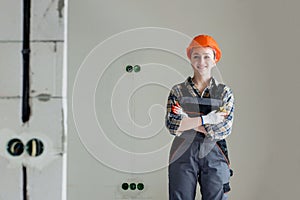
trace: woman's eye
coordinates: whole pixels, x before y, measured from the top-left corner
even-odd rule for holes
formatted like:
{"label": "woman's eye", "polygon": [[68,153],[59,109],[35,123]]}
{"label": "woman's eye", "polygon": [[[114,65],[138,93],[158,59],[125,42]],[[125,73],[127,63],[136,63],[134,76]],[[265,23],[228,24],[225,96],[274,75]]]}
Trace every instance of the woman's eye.
{"label": "woman's eye", "polygon": [[193,56],[194,59],[198,59],[200,57],[198,56]]}
{"label": "woman's eye", "polygon": [[203,58],[208,59],[210,58],[210,56],[206,56]]}

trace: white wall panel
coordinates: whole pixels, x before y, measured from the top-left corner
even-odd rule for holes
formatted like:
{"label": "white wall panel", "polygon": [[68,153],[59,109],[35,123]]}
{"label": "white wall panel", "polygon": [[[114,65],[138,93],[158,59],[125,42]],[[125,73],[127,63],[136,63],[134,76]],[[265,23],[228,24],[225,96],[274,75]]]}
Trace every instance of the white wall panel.
{"label": "white wall panel", "polygon": [[22,182],[23,184],[22,177],[22,167],[9,167],[9,162],[5,159],[2,157],[0,157],[0,177],[1,175],[0,183],[1,191],[6,191],[0,193],[0,200],[6,200],[21,199],[22,197]]}
{"label": "white wall panel", "polygon": [[[31,3],[31,10],[32,14],[31,21],[31,40],[63,40],[64,14],[64,0],[53,0],[40,1],[32,0]],[[0,15],[0,23],[2,27],[2,30],[0,34],[0,41],[15,40],[19,41],[22,40],[23,18],[23,1],[15,1],[1,0]]]}
{"label": "white wall panel", "polygon": [[23,145],[25,140],[22,137],[22,128],[20,114],[20,99],[15,98],[11,99],[5,98],[0,100],[0,155],[0,177],[1,175],[0,184],[0,200],[17,200],[23,198],[23,184],[22,161],[23,163],[25,153],[20,151],[21,155],[17,156],[13,156],[7,152],[9,141],[16,138],[21,140]]}
{"label": "white wall panel", "polygon": [[63,116],[63,112],[62,101],[60,98],[54,99],[56,98],[51,98],[47,100],[43,99],[43,101],[37,98],[33,98],[32,101],[32,115],[28,125],[23,129],[27,132],[32,132],[38,137],[39,134],[46,137],[52,145],[53,149],[51,150],[52,156],[62,153],[62,144],[64,139]]}
{"label": "white wall panel", "polygon": [[[60,98],[54,99],[42,99],[35,98],[31,99],[32,105],[32,115],[30,121],[26,124],[21,124],[20,113],[20,99],[6,99],[0,99],[0,112],[5,114],[1,115],[0,123],[0,165],[1,177],[6,177],[0,179],[1,189],[1,194],[4,199],[11,200],[21,199],[23,192],[23,180],[22,165],[26,166],[27,170],[27,193],[30,199],[61,199],[62,195],[63,182],[62,181],[63,177],[62,170],[63,166],[62,161],[62,157],[64,153],[63,148],[64,141],[63,116],[62,100]],[[43,144],[43,153],[36,157],[30,156],[26,150],[26,144],[32,139],[39,139]],[[24,152],[19,156],[11,156],[7,151],[7,146],[9,141],[16,138],[20,139],[24,146]]]}
{"label": "white wall panel", "polygon": [[62,84],[63,54],[63,43],[59,42],[45,42],[43,43],[32,43],[31,48],[31,62],[30,66],[31,76],[31,94],[33,97],[41,94],[45,94],[57,97],[62,97]]}
{"label": "white wall panel", "polygon": [[46,166],[41,170],[42,169],[32,168],[28,168],[28,192],[30,195],[30,199],[34,199],[39,200],[37,199],[50,200],[58,200],[62,199],[62,176],[63,178],[62,169],[62,158],[60,155],[56,155],[56,158],[50,164]]}
{"label": "white wall panel", "polygon": [[64,36],[64,5],[64,0],[50,0],[38,1],[34,0],[32,2],[31,35],[31,40],[63,40]]}
{"label": "white wall panel", "polygon": [[22,56],[21,52],[22,48],[22,44],[20,43],[0,43],[0,53],[1,57],[0,62],[0,84],[1,88],[0,93],[0,97],[14,97],[22,95],[21,91],[22,87],[22,85],[21,81],[23,68],[22,61]]}
{"label": "white wall panel", "polygon": [[20,41],[22,38],[22,24],[23,16],[22,11],[23,13],[22,1],[1,0],[0,3],[0,20],[1,28],[0,37],[0,41]]}
{"label": "white wall panel", "polygon": [[20,116],[21,110],[21,103],[20,99],[16,98],[1,98],[0,101],[0,113],[4,113],[1,115],[0,116],[0,128],[6,128],[11,129],[17,132],[20,132],[22,129],[21,114]]}

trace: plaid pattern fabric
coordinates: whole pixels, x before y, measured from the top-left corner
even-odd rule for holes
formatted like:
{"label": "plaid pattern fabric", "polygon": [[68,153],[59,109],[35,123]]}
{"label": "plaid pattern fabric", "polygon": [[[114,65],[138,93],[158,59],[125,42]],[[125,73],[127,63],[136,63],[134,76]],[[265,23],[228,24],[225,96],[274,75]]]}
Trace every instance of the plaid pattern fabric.
{"label": "plaid pattern fabric", "polygon": [[[210,90],[214,85],[218,85],[218,83],[213,77],[211,80],[209,86],[205,88],[201,95],[199,90],[195,86],[190,76],[184,82],[176,85],[171,89],[168,99],[167,106],[167,110],[165,124],[171,134],[175,135],[178,129],[180,124],[183,117],[182,115],[177,115],[172,113],[171,109],[174,104],[179,101],[179,100],[183,95],[182,90],[185,89],[194,97],[210,98]],[[234,97],[231,89],[227,86],[225,86],[223,92],[222,97],[223,105],[229,114],[225,120],[221,123],[212,125],[205,124],[204,126],[209,135],[206,135],[212,139],[219,140],[224,139],[231,133],[234,115]]]}

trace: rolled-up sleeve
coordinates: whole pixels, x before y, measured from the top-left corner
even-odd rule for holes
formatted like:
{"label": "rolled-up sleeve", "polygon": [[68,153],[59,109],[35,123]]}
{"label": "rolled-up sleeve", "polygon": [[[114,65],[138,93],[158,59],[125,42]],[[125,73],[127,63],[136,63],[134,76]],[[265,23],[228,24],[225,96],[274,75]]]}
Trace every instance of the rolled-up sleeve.
{"label": "rolled-up sleeve", "polygon": [[181,121],[183,117],[182,115],[178,115],[172,112],[172,106],[175,105],[176,102],[178,102],[178,94],[177,96],[174,88],[172,88],[168,97],[167,106],[167,108],[165,120],[165,124],[170,133],[170,134],[175,135],[180,125]]}
{"label": "rolled-up sleeve", "polygon": [[212,125],[205,125],[205,128],[208,133],[208,136],[212,138],[212,139],[219,140],[225,139],[227,136],[231,134],[234,116],[234,98],[233,93],[231,89],[227,87],[225,87],[224,90],[223,101],[223,105],[225,108],[228,114],[224,121],[218,124]]}

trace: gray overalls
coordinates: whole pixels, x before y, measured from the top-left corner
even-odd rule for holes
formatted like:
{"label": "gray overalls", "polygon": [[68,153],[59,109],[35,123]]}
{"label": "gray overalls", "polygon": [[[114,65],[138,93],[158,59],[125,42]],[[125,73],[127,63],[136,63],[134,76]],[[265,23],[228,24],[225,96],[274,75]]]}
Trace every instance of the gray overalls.
{"label": "gray overalls", "polygon": [[[196,186],[199,181],[202,200],[226,200],[228,197],[226,193],[230,191],[229,180],[232,173],[229,167],[228,153],[225,139],[218,141],[213,141],[206,137],[203,133],[192,130],[188,130],[183,132],[180,136],[176,136],[172,144],[169,161],[169,200],[195,200]],[[199,98],[192,97],[190,93],[186,90],[183,90],[183,98],[178,100],[184,111],[190,111],[188,112],[189,117],[199,116],[199,114],[208,114],[210,111],[218,109],[222,104],[221,95],[225,85],[220,84],[211,89],[209,97],[205,98],[197,97]]]}

